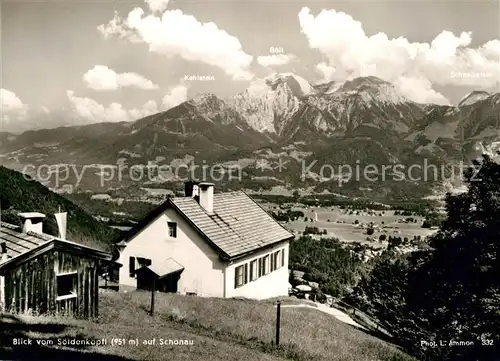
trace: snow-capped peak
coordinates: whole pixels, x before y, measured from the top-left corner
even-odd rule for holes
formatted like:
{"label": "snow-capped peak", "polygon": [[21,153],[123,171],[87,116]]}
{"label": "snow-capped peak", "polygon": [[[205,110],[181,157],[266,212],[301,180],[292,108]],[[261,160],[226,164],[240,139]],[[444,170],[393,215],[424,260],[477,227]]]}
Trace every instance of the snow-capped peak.
{"label": "snow-capped peak", "polygon": [[215,95],[211,93],[198,93],[192,98],[190,102],[194,104],[198,104],[209,101],[214,100],[219,100],[216,95]]}
{"label": "snow-capped peak", "polygon": [[312,85],[308,81],[297,75],[292,73],[274,73],[264,79],[268,85],[272,87],[273,89],[280,84],[285,83],[289,86],[293,93],[297,96],[302,96],[310,94],[314,92]]}
{"label": "snow-capped peak", "polygon": [[282,74],[274,74],[266,78],[253,81],[245,91],[231,98],[228,103],[232,108],[237,110],[250,126],[258,131],[280,134],[285,122],[291,119],[292,115],[296,113],[300,106],[300,97],[311,92],[313,88],[307,81],[291,73],[286,73]]}
{"label": "snow-capped peak", "polygon": [[393,85],[385,81],[374,76],[370,76],[366,77],[360,77],[346,81],[343,85],[339,87],[336,93],[342,93],[350,95],[358,95],[367,101],[374,100],[386,103],[398,104],[401,103],[408,102],[408,100],[397,92]]}
{"label": "snow-capped peak", "polygon": [[472,92],[468,94],[459,102],[458,106],[464,106],[473,104],[477,102],[485,99],[489,97],[491,94],[485,91],[472,91]]}
{"label": "snow-capped peak", "polygon": [[225,106],[225,102],[212,93],[199,93],[194,97],[188,103],[196,107],[199,111],[204,112],[208,114],[212,114],[223,110]]}

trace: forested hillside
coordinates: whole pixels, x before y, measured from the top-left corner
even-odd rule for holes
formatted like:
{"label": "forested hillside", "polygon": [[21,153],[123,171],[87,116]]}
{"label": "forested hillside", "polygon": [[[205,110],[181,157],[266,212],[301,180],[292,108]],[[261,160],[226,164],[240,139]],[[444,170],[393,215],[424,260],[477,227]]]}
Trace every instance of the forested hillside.
{"label": "forested hillside", "polygon": [[48,188],[20,173],[0,166],[0,197],[2,213],[2,221],[20,225],[20,218],[16,215],[20,212],[39,212],[44,213],[47,217],[44,223],[44,232],[57,236],[57,226],[53,214],[59,211],[59,207],[63,211],[68,213],[67,230],[67,237],[69,240],[108,251],[112,250],[112,243],[119,237],[119,232],[100,222],[87,213],[81,208],[58,194],[51,192]]}
{"label": "forested hillside", "polygon": [[[469,187],[467,193],[447,197],[447,217],[438,233],[431,240],[432,250],[403,256],[388,252],[381,258],[370,275],[363,278],[352,294],[346,297],[346,301],[377,317],[397,338],[399,343],[423,360],[497,361],[500,354],[500,259],[500,165],[485,156],[483,162],[474,164],[478,173],[466,172],[465,176]],[[433,347],[430,341],[435,341],[438,347]]]}
{"label": "forested hillside", "polygon": [[328,238],[314,239],[310,236],[304,235],[292,241],[290,248],[290,269],[305,272],[303,277],[305,280],[315,282],[319,284],[319,290],[327,294],[337,297],[345,295],[348,290],[355,285],[362,276],[367,273],[371,266],[369,263],[364,263],[356,253],[349,249],[335,238]]}

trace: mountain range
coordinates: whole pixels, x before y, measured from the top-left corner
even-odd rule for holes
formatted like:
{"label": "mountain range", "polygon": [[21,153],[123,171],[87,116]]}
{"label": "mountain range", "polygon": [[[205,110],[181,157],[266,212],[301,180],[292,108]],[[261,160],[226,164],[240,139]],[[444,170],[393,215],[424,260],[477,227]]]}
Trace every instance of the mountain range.
{"label": "mountain range", "polygon": [[[423,174],[420,168],[412,179],[394,180],[380,179],[382,166],[436,164],[448,170],[461,161],[467,162],[484,152],[494,152],[500,144],[500,93],[472,92],[462,99],[459,104],[451,106],[415,103],[400,95],[391,84],[373,76],[357,78],[349,81],[312,85],[306,80],[292,73],[281,73],[253,81],[245,91],[228,99],[221,99],[212,94],[203,93],[169,110],[127,123],[104,123],[30,131],[20,134],[0,133],[0,162],[9,167],[19,169],[31,164],[30,173],[39,165],[71,165],[93,169],[79,185],[80,189],[105,192],[109,189],[137,187],[129,171],[123,177],[98,185],[103,166],[111,167],[120,164],[178,168],[182,165],[221,165],[211,177],[229,188],[267,187],[279,185],[290,188],[314,187],[317,191],[347,192],[354,195],[401,196],[424,196],[443,183],[442,179],[413,180]],[[340,183],[339,178],[348,179],[341,166],[371,165],[380,178],[375,182],[363,177]],[[179,182],[184,176],[169,171],[161,176],[141,179],[140,186],[160,187]],[[242,172],[240,181],[228,181],[222,175],[236,164]],[[64,185],[54,183],[55,177],[47,176],[45,184],[60,191]],[[70,176],[66,184],[75,184],[75,177]],[[394,176],[394,168],[388,174]]]}

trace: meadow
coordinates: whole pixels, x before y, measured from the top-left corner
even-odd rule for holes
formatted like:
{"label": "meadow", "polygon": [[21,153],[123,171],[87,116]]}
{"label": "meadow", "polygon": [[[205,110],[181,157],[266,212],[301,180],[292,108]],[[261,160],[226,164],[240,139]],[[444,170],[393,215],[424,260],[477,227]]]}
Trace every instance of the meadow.
{"label": "meadow", "polygon": [[[238,360],[273,361],[286,360],[307,361],[416,361],[396,347],[319,311],[306,308],[281,308],[281,342],[279,346],[274,345],[276,310],[273,300],[262,301],[208,298],[157,293],[154,317],[149,316],[150,292],[119,293],[104,290],[100,295],[100,317],[96,320],[77,320],[46,316],[42,317],[1,315],[0,340],[0,358],[23,360],[85,360],[96,359],[110,361],[143,360],[202,361]],[[62,347],[57,345],[59,339],[100,340],[100,345]],[[12,346],[13,338],[45,340],[44,345]],[[283,298],[284,304],[302,302],[289,298]],[[57,342],[48,346],[47,341]]]}
{"label": "meadow", "polygon": [[[285,226],[291,230],[298,232],[303,232],[306,226],[313,226],[327,231],[326,236],[337,238],[343,242],[352,242],[369,243],[376,246],[376,243],[366,241],[367,237],[378,239],[383,233],[387,237],[391,236],[412,239],[416,236],[420,236],[423,238],[436,232],[427,228],[421,228],[424,218],[419,216],[404,216],[395,214],[396,210],[374,211],[371,212],[367,211],[352,211],[335,207],[310,208],[300,207],[294,207],[291,209],[301,211],[308,220],[306,222],[302,219],[286,223]],[[374,233],[370,236],[366,234],[366,227],[360,227],[361,224],[367,225],[372,221],[375,227]],[[417,221],[408,223],[403,221],[408,218],[412,218]],[[354,224],[357,221],[360,225]]]}

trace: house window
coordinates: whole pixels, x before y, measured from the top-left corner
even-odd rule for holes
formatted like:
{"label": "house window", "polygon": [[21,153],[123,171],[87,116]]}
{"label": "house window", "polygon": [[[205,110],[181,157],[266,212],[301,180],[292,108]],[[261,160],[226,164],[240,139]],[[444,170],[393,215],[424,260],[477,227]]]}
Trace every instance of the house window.
{"label": "house window", "polygon": [[242,286],[247,283],[247,264],[243,265],[242,265],[235,268],[235,288],[241,287]]}
{"label": "house window", "polygon": [[258,278],[258,260],[254,260],[250,262],[250,281],[254,281],[255,280]]}
{"label": "house window", "polygon": [[281,252],[281,267],[284,267],[285,263],[285,249],[282,249]]}
{"label": "house window", "polygon": [[273,272],[276,268],[276,266],[274,254],[272,254],[270,260],[270,271]]}
{"label": "house window", "polygon": [[272,265],[275,267],[271,270],[273,271],[278,269],[282,267],[281,263],[282,261],[280,257],[280,253],[281,251],[279,250],[274,253],[272,257]]}
{"label": "house window", "polygon": [[135,277],[135,257],[129,257],[129,276],[131,277]]}
{"label": "house window", "polygon": [[70,273],[62,274],[56,276],[57,280],[57,296],[56,300],[58,300],[76,297],[77,281],[77,272]]}
{"label": "house window", "polygon": [[259,271],[258,276],[261,277],[265,275],[265,265],[264,258],[259,258],[258,263],[259,267]]}
{"label": "house window", "polygon": [[175,222],[167,222],[168,226],[168,233],[170,238],[177,238],[177,223]]}
{"label": "house window", "polygon": [[264,274],[267,275],[270,271],[270,265],[269,263],[270,259],[269,255],[267,255],[263,257],[264,269]]}

